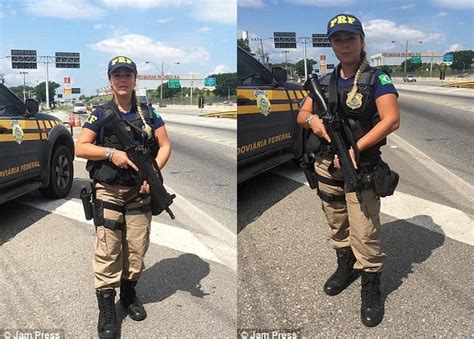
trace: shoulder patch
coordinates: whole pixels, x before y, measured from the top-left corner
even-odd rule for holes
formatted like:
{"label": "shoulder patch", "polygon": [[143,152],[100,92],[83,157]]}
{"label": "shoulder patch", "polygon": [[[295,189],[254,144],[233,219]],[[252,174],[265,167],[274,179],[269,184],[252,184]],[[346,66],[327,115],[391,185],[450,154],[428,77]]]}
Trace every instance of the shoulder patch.
{"label": "shoulder patch", "polygon": [[93,124],[97,119],[97,116],[93,115],[94,114],[90,113],[88,119],[87,118],[87,123]]}
{"label": "shoulder patch", "polygon": [[392,84],[392,80],[391,79],[387,74],[383,73],[384,74],[380,74],[378,77],[381,84],[381,85],[385,85]]}

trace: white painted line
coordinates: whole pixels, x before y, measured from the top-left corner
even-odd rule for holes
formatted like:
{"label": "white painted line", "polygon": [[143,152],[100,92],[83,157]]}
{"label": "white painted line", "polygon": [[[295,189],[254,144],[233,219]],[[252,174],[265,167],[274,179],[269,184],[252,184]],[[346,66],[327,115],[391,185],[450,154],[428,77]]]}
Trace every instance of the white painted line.
{"label": "white painted line", "polygon": [[[411,223],[442,234],[452,239],[474,246],[474,223],[470,216],[462,211],[404,193],[396,191],[393,196],[382,199],[381,212],[382,213],[400,220],[405,220]],[[295,171],[294,167],[286,166],[281,166],[271,171],[273,173],[302,184],[309,186],[302,171]]]}
{"label": "white painted line", "polygon": [[473,199],[474,193],[474,187],[470,184],[435,161],[430,157],[400,137],[395,133],[393,133],[388,136],[388,140],[392,143],[396,144],[398,147],[406,152],[427,169],[436,175],[440,177],[441,180],[448,183],[451,187],[454,190],[461,196],[470,201]]}
{"label": "white painted line", "polygon": [[472,219],[462,211],[430,201],[400,192],[396,192],[393,196],[387,197],[382,199],[381,213],[421,226],[425,228],[445,235],[447,237],[474,246],[474,223]]}
{"label": "white painted line", "polygon": [[[181,252],[194,254],[204,259],[210,260],[233,268],[220,260],[193,234],[189,231],[178,227],[152,221],[151,226],[150,241],[156,244]],[[38,195],[34,197],[29,197],[18,200],[19,203],[45,211],[51,213],[72,219],[81,222],[93,225],[93,220],[85,220],[82,203],[74,200],[67,200],[63,199],[53,200],[46,200]]]}

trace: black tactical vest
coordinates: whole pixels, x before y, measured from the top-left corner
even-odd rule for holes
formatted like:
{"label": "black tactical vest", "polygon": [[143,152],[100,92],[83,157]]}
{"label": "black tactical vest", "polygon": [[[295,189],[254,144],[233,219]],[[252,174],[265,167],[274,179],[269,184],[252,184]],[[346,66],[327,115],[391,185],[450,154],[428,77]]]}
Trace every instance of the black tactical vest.
{"label": "black tactical vest", "polygon": [[[376,106],[374,97],[375,93],[375,74],[378,69],[370,68],[362,73],[357,85],[356,99],[350,108],[346,103],[348,95],[352,88],[352,85],[348,86],[341,86],[337,85],[338,99],[338,110],[349,123],[355,141],[357,141],[378,123],[380,119]],[[361,160],[366,160],[378,158],[381,154],[380,147],[386,144],[386,137],[381,142],[360,153]],[[332,74],[328,74],[320,79],[321,88],[325,93],[326,102],[328,103],[329,93],[329,85]],[[339,66],[334,72],[339,73]]]}
{"label": "black tactical vest", "polygon": [[[116,166],[109,160],[104,160],[96,161],[88,160],[86,168],[89,172],[90,178],[102,183],[116,185],[133,186],[137,184],[138,176],[136,172],[132,169],[123,169]],[[145,120],[148,125],[152,127],[152,140],[146,141],[146,137],[140,132],[143,126],[143,123],[138,113],[135,113],[135,119],[127,121],[131,124],[136,127],[138,131],[124,122],[120,122],[126,124],[126,128],[132,138],[141,143],[145,143],[155,157],[158,149],[154,135],[155,131],[153,127],[153,123],[151,113],[146,105],[141,105]],[[97,140],[96,144],[104,147],[113,148],[120,150],[124,150],[124,146],[120,142],[113,130],[112,123],[118,120],[113,120],[100,127],[103,129],[103,136],[102,140]],[[98,107],[104,111],[104,119],[115,111],[118,112],[118,109],[115,103],[112,101],[102,106]]]}

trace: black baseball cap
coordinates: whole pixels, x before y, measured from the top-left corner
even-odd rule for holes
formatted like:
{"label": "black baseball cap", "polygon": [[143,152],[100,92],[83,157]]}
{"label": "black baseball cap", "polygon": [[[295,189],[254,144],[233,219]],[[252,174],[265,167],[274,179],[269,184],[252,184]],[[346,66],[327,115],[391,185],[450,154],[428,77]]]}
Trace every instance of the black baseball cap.
{"label": "black baseball cap", "polygon": [[133,62],[130,58],[123,56],[117,56],[110,60],[108,66],[108,74],[109,76],[115,71],[120,68],[126,68],[132,71],[136,74],[137,74],[137,70],[135,62]]}
{"label": "black baseball cap", "polygon": [[334,34],[340,31],[344,31],[359,34],[363,37],[365,37],[361,22],[355,16],[348,14],[339,14],[334,17],[328,22],[327,29],[327,34],[328,40]]}

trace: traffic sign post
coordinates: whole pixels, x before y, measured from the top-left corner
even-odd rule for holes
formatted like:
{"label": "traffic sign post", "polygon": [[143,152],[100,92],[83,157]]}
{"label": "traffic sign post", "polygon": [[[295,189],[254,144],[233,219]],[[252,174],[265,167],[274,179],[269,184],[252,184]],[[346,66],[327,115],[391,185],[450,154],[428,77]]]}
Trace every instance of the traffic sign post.
{"label": "traffic sign post", "polygon": [[274,32],[274,44],[275,48],[297,48],[296,43],[296,33],[294,32]]}
{"label": "traffic sign post", "polygon": [[312,37],[313,47],[331,47],[329,40],[326,34],[312,34]]}
{"label": "traffic sign post", "polygon": [[215,87],[217,85],[216,80],[216,78],[214,77],[207,77],[209,78],[205,78],[204,86],[207,87]]}

